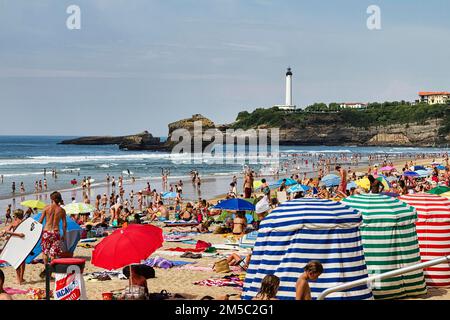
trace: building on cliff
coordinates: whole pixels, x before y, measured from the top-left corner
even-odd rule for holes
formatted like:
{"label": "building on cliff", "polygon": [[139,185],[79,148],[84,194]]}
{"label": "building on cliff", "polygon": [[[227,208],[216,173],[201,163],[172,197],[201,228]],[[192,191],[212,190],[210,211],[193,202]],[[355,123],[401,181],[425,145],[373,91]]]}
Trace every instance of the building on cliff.
{"label": "building on cliff", "polygon": [[441,104],[445,104],[450,103],[450,92],[419,92],[419,102],[424,103],[426,103],[430,105]]}
{"label": "building on cliff", "polygon": [[348,102],[346,103],[342,103],[339,105],[341,109],[363,109],[367,108],[367,104],[366,103],[356,102],[357,103],[352,102]]}

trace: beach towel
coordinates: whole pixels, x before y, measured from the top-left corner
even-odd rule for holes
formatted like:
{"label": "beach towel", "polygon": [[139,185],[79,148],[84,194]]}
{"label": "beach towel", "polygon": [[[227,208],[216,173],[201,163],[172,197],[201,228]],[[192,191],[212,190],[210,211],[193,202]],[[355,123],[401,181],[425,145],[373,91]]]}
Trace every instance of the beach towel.
{"label": "beach towel", "polygon": [[193,248],[185,248],[175,247],[177,248],[172,248],[166,249],[170,251],[183,252],[193,252],[197,253],[204,252],[206,248],[195,249]]}
{"label": "beach towel", "polygon": [[21,295],[26,294],[29,292],[26,290],[24,290],[12,288],[4,288],[4,290],[7,294],[12,295],[20,294]]}
{"label": "beach towel", "polygon": [[206,250],[207,248],[211,247],[211,243],[200,240],[198,240],[196,244],[196,249],[202,249]]}
{"label": "beach towel", "polygon": [[[212,272],[213,270],[213,269],[212,265],[208,266],[201,266],[189,265],[185,265],[183,266],[182,266],[178,269],[193,271]],[[241,267],[237,266],[229,266],[232,272],[242,272],[242,271]]]}
{"label": "beach towel", "polygon": [[244,284],[244,282],[242,278],[238,276],[234,275],[229,275],[231,276],[226,276],[222,278],[212,278],[204,280],[194,282],[193,284],[196,285],[212,287],[237,287],[242,288]]}
{"label": "beach towel", "polygon": [[150,258],[142,263],[148,266],[160,268],[165,269],[169,269],[173,267],[183,266],[189,264],[193,263],[192,262],[180,261],[172,261],[165,259],[161,257],[153,257],[155,258]]}

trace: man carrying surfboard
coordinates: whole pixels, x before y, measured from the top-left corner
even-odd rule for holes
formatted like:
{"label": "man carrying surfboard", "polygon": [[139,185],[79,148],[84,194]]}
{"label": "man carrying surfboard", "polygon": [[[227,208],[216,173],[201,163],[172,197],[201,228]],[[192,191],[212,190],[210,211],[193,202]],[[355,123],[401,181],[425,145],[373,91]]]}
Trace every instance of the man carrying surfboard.
{"label": "man carrying surfboard", "polygon": [[[16,237],[23,238],[26,236],[22,233],[16,233],[15,231],[19,225],[23,222],[24,218],[24,211],[20,209],[16,209],[13,213],[14,219],[12,223],[2,232],[2,236]],[[21,285],[24,281],[25,265],[26,267],[25,261],[16,269],[17,279],[18,283]]]}
{"label": "man carrying surfboard", "polygon": [[[45,218],[45,222],[44,229],[42,234],[41,243],[43,258],[45,265],[51,260],[57,257],[62,253],[63,241],[65,240],[66,236],[67,227],[66,214],[65,210],[61,207],[62,199],[60,192],[55,191],[50,196],[52,203],[42,211],[42,215],[39,221],[42,224]],[[60,224],[62,222],[63,234],[61,238]]]}

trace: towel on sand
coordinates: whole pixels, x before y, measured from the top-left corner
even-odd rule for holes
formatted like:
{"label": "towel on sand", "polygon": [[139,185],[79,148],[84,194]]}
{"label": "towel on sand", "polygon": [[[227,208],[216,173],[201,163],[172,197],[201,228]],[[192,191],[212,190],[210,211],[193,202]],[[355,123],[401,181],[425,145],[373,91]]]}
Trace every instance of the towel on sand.
{"label": "towel on sand", "polygon": [[164,269],[168,269],[173,267],[182,266],[189,264],[193,263],[192,262],[180,261],[172,261],[165,259],[161,257],[154,257],[146,260],[145,260],[143,264],[148,265],[146,266],[156,267]]}
{"label": "towel on sand", "polygon": [[231,276],[226,276],[222,278],[212,278],[200,281],[198,281],[194,282],[194,285],[206,286],[211,287],[237,287],[242,288],[244,284],[243,278],[235,275],[229,275]]}
{"label": "towel on sand", "polygon": [[27,294],[28,292],[28,290],[24,290],[12,288],[4,288],[5,292],[10,295],[23,294]]}

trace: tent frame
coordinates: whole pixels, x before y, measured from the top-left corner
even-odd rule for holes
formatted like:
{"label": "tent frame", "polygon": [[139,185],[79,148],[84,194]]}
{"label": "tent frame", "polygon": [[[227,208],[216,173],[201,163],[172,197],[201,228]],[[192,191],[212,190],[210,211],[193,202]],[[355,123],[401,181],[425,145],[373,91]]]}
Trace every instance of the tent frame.
{"label": "tent frame", "polygon": [[369,278],[354,281],[344,284],[327,289],[318,296],[317,300],[323,300],[329,295],[336,292],[340,292],[349,289],[362,285],[367,284],[370,288],[375,281],[376,281],[394,277],[407,273],[421,269],[445,263],[450,263],[450,255],[440,258],[436,259],[406,267],[380,274],[368,277]]}

